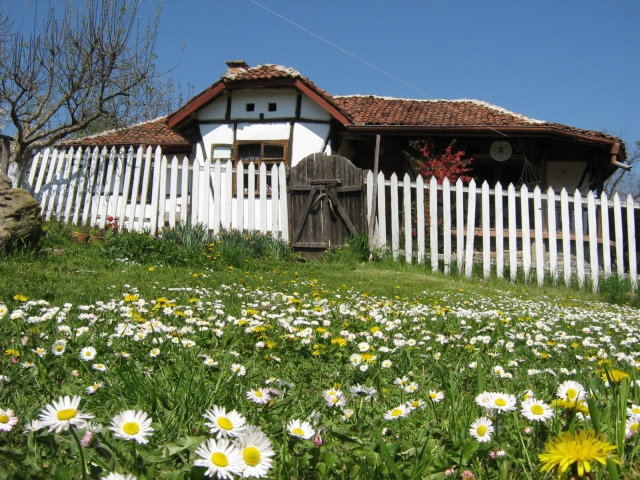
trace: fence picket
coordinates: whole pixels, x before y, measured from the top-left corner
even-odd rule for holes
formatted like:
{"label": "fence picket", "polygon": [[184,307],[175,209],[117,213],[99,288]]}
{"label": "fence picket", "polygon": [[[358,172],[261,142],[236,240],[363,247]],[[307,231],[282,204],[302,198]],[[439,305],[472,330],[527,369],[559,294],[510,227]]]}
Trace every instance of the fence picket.
{"label": "fence picket", "polygon": [[508,191],[508,215],[509,233],[508,231],[509,239],[509,260],[510,278],[512,282],[516,281],[518,268],[517,261],[517,245],[516,214],[517,211],[516,206],[516,199],[515,188],[513,184],[509,184],[507,191]]}
{"label": "fence picket", "polygon": [[[128,229],[133,231],[135,224],[136,212],[138,195],[140,191],[143,165],[144,165],[145,153],[143,147],[139,147],[137,151],[135,165],[133,174],[134,176],[130,194],[130,211],[128,221]],[[124,216],[122,221],[124,222]]]}
{"label": "fence picket", "polygon": [[153,150],[150,145],[147,149],[143,165],[144,169],[143,170],[141,179],[142,185],[142,191],[140,197],[138,221],[138,231],[144,230],[147,213],[147,202],[149,183],[151,176],[151,171],[153,167]]}
{"label": "fence picket", "polygon": [[474,180],[472,178],[468,188],[468,204],[467,225],[466,246],[464,267],[465,269],[465,275],[470,278],[472,275],[473,261],[475,234],[475,223],[476,197],[476,185]]}
{"label": "fence picket", "polygon": [[385,248],[387,240],[386,239],[386,218],[385,181],[383,173],[379,171],[377,182],[378,180],[378,207],[377,205],[378,219],[379,237],[377,246],[381,248]]}
{"label": "fence picket", "polygon": [[101,189],[101,195],[99,195],[98,208],[98,219],[97,223],[100,228],[104,228],[106,223],[106,217],[108,212],[108,208],[111,197],[111,183],[113,180],[113,169],[117,154],[115,147],[112,147],[107,158],[105,158],[106,173],[100,185]]}
{"label": "fence picket", "polygon": [[583,222],[582,197],[580,193],[577,189],[574,195],[574,214],[575,228],[574,226],[576,242],[576,266],[578,281],[580,288],[583,288],[585,281],[584,249]]}
{"label": "fence picket", "polygon": [[[121,163],[121,167],[123,172],[123,177],[124,177],[121,189],[121,197],[118,203],[118,206],[114,216],[119,225],[124,226],[127,213],[127,207],[129,199],[131,176],[134,169],[134,151],[132,146],[126,151],[126,155]],[[139,152],[141,149],[139,146]]]}
{"label": "fence picket", "polygon": [[431,266],[433,273],[438,271],[438,209],[438,198],[437,200],[438,187],[437,180],[433,176],[430,181],[429,193],[430,223],[429,227],[430,231]]}
{"label": "fence picket", "polygon": [[408,173],[405,173],[403,180],[403,212],[404,216],[405,250],[405,258],[407,263],[412,263],[412,256],[413,252],[412,239],[411,190],[411,181]]}
{"label": "fence picket", "polygon": [[503,196],[501,183],[497,182],[495,186],[495,228],[496,236],[495,234],[496,250],[496,276],[499,278],[503,278],[504,274],[504,236],[503,213]]}
{"label": "fence picket", "polygon": [[464,228],[464,197],[463,184],[461,179],[457,179],[455,187],[456,193],[456,259],[458,274],[463,273],[464,255],[464,237],[465,233]]}
{"label": "fence picket", "polygon": [[178,179],[178,158],[174,155],[171,161],[171,167],[169,199],[169,209],[168,222],[170,228],[174,228],[176,224],[177,210],[177,201]]}
{"label": "fence picket", "polygon": [[490,222],[490,209],[489,186],[485,179],[482,185],[481,190],[481,199],[482,207],[481,205],[482,219],[482,244],[483,278],[489,278],[491,271],[491,238],[490,231],[491,227]]}
{"label": "fence picket", "polygon": [[564,279],[566,286],[570,286],[571,282],[572,267],[571,266],[571,245],[569,211],[569,196],[567,191],[564,187],[561,191],[561,223],[562,233],[563,255],[563,261]]}
{"label": "fence picket", "polygon": [[225,174],[223,178],[224,186],[224,196],[222,208],[223,212],[222,224],[224,229],[228,229],[232,228],[233,212],[233,162],[229,159],[225,164]]}
{"label": "fence picket", "polygon": [[41,164],[40,160],[43,159],[42,163],[44,163],[44,152],[40,151],[35,155],[32,161],[27,181],[25,185],[19,184],[20,187],[23,188],[33,195],[35,187],[34,182],[36,177],[36,173],[38,173],[38,168]]}
{"label": "fence picket", "polygon": [[161,153],[160,161],[159,184],[159,188],[157,206],[157,214],[153,217],[157,219],[157,223],[156,228],[151,231],[154,232],[159,231],[166,225],[167,187],[167,171],[168,161],[166,155]]}
{"label": "fence picket", "polygon": [[[202,155],[204,168],[199,178],[200,185],[199,186],[199,212],[200,222],[207,226],[208,229],[213,229],[212,225],[210,207],[212,205],[214,193],[212,187],[211,160],[203,151]],[[203,148],[199,145],[200,149]]]}
{"label": "fence picket", "polygon": [[38,200],[40,191],[43,183],[45,174],[49,166],[49,160],[51,153],[51,149],[47,148],[44,152],[43,158],[38,171],[38,175],[37,180],[32,192],[30,192],[35,199]]}
{"label": "fence picket", "polygon": [[416,212],[417,256],[417,261],[419,264],[423,264],[425,259],[425,253],[426,249],[425,242],[425,214],[424,210],[425,206],[424,201],[424,181],[422,176],[418,175],[416,182]]}
{"label": "fence picket", "polygon": [[48,169],[47,168],[46,180],[42,186],[40,192],[39,202],[41,207],[42,212],[44,212],[46,218],[48,211],[47,207],[50,194],[53,187],[52,183],[53,177],[58,165],[58,157],[63,157],[59,153],[57,149],[53,149],[52,159]]}
{"label": "fence picket", "polygon": [[272,234],[274,238],[278,238],[279,208],[279,201],[278,203],[280,185],[279,187],[278,166],[274,163],[271,168],[271,172],[272,190],[271,194],[272,210]]}
{"label": "fence picket", "polygon": [[260,199],[259,198],[260,205],[260,217],[259,226],[261,233],[266,234],[268,225],[267,224],[267,198],[268,194],[267,183],[267,169],[265,163],[261,163],[259,169],[259,191]]}
{"label": "fence picket", "polygon": [[628,240],[629,262],[629,273],[632,289],[634,293],[637,288],[637,279],[636,247],[635,224],[635,211],[633,197],[629,194],[627,197],[627,224]]}
{"label": "fence picket", "polygon": [[60,219],[67,222],[70,222],[72,217],[72,209],[75,205],[75,210],[79,210],[77,206],[78,202],[75,196],[78,183],[78,178],[80,175],[79,171],[80,171],[83,155],[83,150],[80,147],[75,153],[72,163],[72,169],[70,175],[65,207],[63,217]]}
{"label": "fence picket", "polygon": [[89,190],[91,193],[91,210],[89,224],[92,225],[98,225],[98,218],[104,192],[103,191],[106,167],[109,162],[109,150],[104,146],[99,156],[97,173],[93,187],[94,188]]}
{"label": "fence picket", "polygon": [[521,220],[522,242],[522,248],[523,250],[522,255],[524,278],[526,284],[529,280],[531,265],[531,234],[530,227],[529,204],[529,197],[527,185],[522,185],[521,190]]}
{"label": "fence picket", "polygon": [[118,210],[118,205],[121,200],[120,192],[122,185],[122,171],[126,153],[124,147],[121,147],[116,158],[114,167],[115,171],[112,189],[107,210],[107,214],[116,218]]}
{"label": "fence picket", "polygon": [[557,283],[558,272],[557,267],[558,263],[557,240],[556,202],[556,196],[553,188],[549,187],[547,191],[547,221],[548,229],[547,227],[549,246],[549,268],[552,281],[554,285]]}
{"label": "fence picket", "polygon": [[83,193],[84,195],[84,201],[82,213],[82,224],[85,225],[89,222],[89,216],[91,211],[92,199],[94,188],[96,172],[98,167],[100,151],[98,147],[95,147],[92,153],[90,163],[86,172],[85,189]]}
{"label": "fence picket", "polygon": [[191,224],[194,225],[200,221],[199,217],[200,215],[200,192],[201,178],[203,175],[201,171],[201,159],[196,155],[193,161],[192,167],[191,184]]}
{"label": "fence picket", "polygon": [[451,241],[451,199],[450,182],[448,178],[445,178],[443,182],[442,194],[443,196],[443,255],[444,271],[445,275],[449,275],[451,267],[451,250],[452,246]]}
{"label": "fence picket", "polygon": [[624,243],[622,219],[622,209],[619,195],[616,193],[614,196],[614,215],[615,235],[616,257],[617,272],[620,279],[624,277]]}
{"label": "fence picket", "polygon": [[399,220],[398,183],[397,176],[394,172],[390,178],[391,219],[391,242],[392,256],[394,260],[397,260],[399,255]]}
{"label": "fence picket", "polygon": [[60,182],[60,178],[64,168],[67,157],[65,150],[58,152],[58,160],[57,164],[53,169],[53,175],[50,187],[49,201],[46,207],[46,211],[43,210],[45,220],[50,220],[56,206],[57,200],[58,189]]}
{"label": "fence picket", "polygon": [[602,192],[600,206],[601,204],[601,227],[603,251],[603,269],[605,278],[609,278],[611,275],[611,250],[609,224],[609,206],[607,192]]}
{"label": "fence picket", "polygon": [[214,164],[213,189],[212,188],[213,202],[213,233],[218,234],[221,228],[222,212],[222,203],[223,201],[221,192],[222,186],[222,173],[221,171],[222,167],[221,160],[217,159]]}
{"label": "fence picket", "polygon": [[[189,157],[185,155],[182,161],[181,181],[180,210],[180,221],[187,223],[189,218],[189,188],[191,176],[190,163]],[[191,205],[193,206],[193,202]]]}
{"label": "fence picket", "polygon": [[255,166],[254,162],[249,162],[248,171],[248,216],[248,230],[251,231],[255,230]]}
{"label": "fence picket", "polygon": [[536,261],[536,270],[537,282],[540,287],[544,284],[544,279],[545,269],[544,270],[545,261],[543,232],[542,217],[542,206],[541,191],[538,185],[534,189],[534,202],[533,206],[534,212],[534,226]]}
{"label": "fence picket", "polygon": [[594,293],[598,292],[599,270],[598,247],[597,236],[598,238],[595,200],[595,196],[591,190],[587,196],[588,231],[589,239],[589,256],[590,272],[592,287]]}
{"label": "fence picket", "polygon": [[237,210],[235,227],[238,231],[242,232],[244,229],[244,209],[245,205],[244,186],[244,165],[239,159],[236,164],[236,204]]}
{"label": "fence picket", "polygon": [[280,197],[279,201],[280,209],[280,223],[281,239],[285,242],[289,242],[289,230],[288,211],[287,200],[286,177],[286,168],[284,164],[280,164],[279,168],[280,190]]}

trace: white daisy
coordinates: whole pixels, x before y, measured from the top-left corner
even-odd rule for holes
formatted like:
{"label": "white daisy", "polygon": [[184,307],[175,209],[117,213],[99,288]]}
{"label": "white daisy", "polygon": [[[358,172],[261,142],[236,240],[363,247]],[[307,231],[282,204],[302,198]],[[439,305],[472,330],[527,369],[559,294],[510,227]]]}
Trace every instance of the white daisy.
{"label": "white daisy", "polygon": [[627,407],[627,416],[631,416],[635,414],[636,415],[640,415],[640,406],[635,404],[632,404],[631,407]]}
{"label": "white daisy", "polygon": [[86,390],[87,394],[91,394],[95,393],[98,389],[103,387],[105,385],[101,382],[95,382],[94,384],[86,388]]}
{"label": "white daisy", "polygon": [[241,453],[245,466],[242,473],[243,477],[255,477],[259,478],[267,475],[272,466],[272,458],[275,454],[272,444],[268,437],[256,427],[248,426],[244,434],[236,441],[235,445]]}
{"label": "white daisy", "polygon": [[524,417],[530,420],[535,421],[545,422],[554,416],[552,408],[543,401],[530,397],[521,403],[522,408],[521,413]]}
{"label": "white daisy", "polygon": [[304,439],[309,439],[314,436],[315,432],[311,425],[305,421],[300,421],[296,419],[292,419],[287,425],[287,429],[290,435],[296,437]]}
{"label": "white daisy", "polygon": [[92,367],[94,370],[101,371],[106,371],[107,369],[107,367],[103,364],[93,364]]}
{"label": "white daisy", "polygon": [[640,427],[640,415],[634,414],[627,419],[625,428],[626,430],[626,439],[637,434]]}
{"label": "white daisy", "polygon": [[42,429],[43,427],[42,423],[37,419],[34,419],[29,422],[26,423],[23,427],[23,432],[24,434],[28,434],[32,432],[36,432]]}
{"label": "white daisy", "polygon": [[516,409],[516,404],[517,400],[515,396],[510,394],[506,394],[498,392],[495,392],[490,394],[489,400],[490,406],[489,408],[496,410],[499,412],[511,411]]}
{"label": "white daisy", "polygon": [[579,383],[572,380],[568,380],[559,385],[557,392],[557,396],[562,399],[567,400],[573,401],[578,400],[585,400],[587,393],[584,387]]}
{"label": "white daisy", "polygon": [[104,480],[137,480],[137,477],[130,473],[122,474],[117,473],[113,472],[110,472],[105,478],[104,476]]}
{"label": "white daisy", "polygon": [[61,356],[65,351],[67,342],[66,341],[61,339],[53,343],[52,348],[52,353],[57,356]]}
{"label": "white daisy", "polygon": [[251,390],[245,393],[247,398],[255,403],[260,404],[265,404],[271,401],[270,389],[258,388],[260,389]]}
{"label": "white daisy", "polygon": [[88,361],[93,360],[96,356],[97,353],[95,348],[93,347],[86,347],[80,350],[80,359],[84,361]]}
{"label": "white daisy", "polygon": [[419,385],[415,382],[412,382],[402,388],[408,393],[412,393],[418,390],[419,389]]}
{"label": "white daisy", "polygon": [[444,398],[444,392],[440,391],[430,390],[428,394],[428,397],[432,402],[437,403],[443,400]]}
{"label": "white daisy", "polygon": [[215,475],[221,479],[232,479],[234,475],[241,475],[245,465],[242,458],[242,454],[235,445],[231,444],[226,438],[220,438],[217,440],[209,439],[204,442],[196,449],[195,454],[202,458],[194,461],[194,465],[207,468],[205,475],[212,477]]}
{"label": "white daisy", "polygon": [[408,416],[412,410],[405,405],[401,405],[399,406],[387,411],[383,416],[385,420],[394,420]]}
{"label": "white daisy", "polygon": [[235,363],[230,366],[231,371],[237,375],[238,376],[242,376],[246,375],[246,368],[239,364],[235,364]]}
{"label": "white daisy", "polygon": [[208,357],[202,362],[207,366],[212,367],[218,366],[219,362],[213,360],[212,358]]}
{"label": "white daisy", "polygon": [[140,444],[144,444],[148,443],[147,437],[151,435],[154,430],[151,426],[152,418],[148,417],[146,411],[126,410],[113,417],[109,429],[113,432],[115,437],[127,440],[134,440]]}
{"label": "white daisy", "polygon": [[238,437],[244,430],[246,421],[244,417],[233,409],[227,413],[224,407],[213,406],[212,409],[205,412],[204,417],[211,421],[204,424],[210,428],[210,433],[214,433],[221,437],[225,437],[229,436],[234,437]]}
{"label": "white daisy", "polygon": [[4,410],[0,409],[0,431],[11,431],[16,424],[18,423],[18,419],[13,411],[9,409]]}
{"label": "white daisy", "polygon": [[385,360],[381,363],[381,367],[384,368],[390,368],[392,366],[392,362],[389,360]]}
{"label": "white daisy", "polygon": [[475,397],[475,401],[477,405],[482,407],[485,408],[492,408],[491,401],[491,392],[487,392],[485,391]]}
{"label": "white daisy", "polygon": [[78,396],[69,397],[68,395],[64,397],[59,397],[58,401],[53,401],[42,409],[39,417],[42,427],[58,433],[63,430],[67,430],[72,425],[76,426],[83,425],[85,421],[95,417],[91,414],[84,413],[78,410],[79,405],[81,398]]}
{"label": "white daisy", "polygon": [[493,422],[487,417],[482,417],[475,420],[471,425],[469,432],[477,441],[482,442],[487,442],[491,440],[491,437],[494,431]]}
{"label": "white daisy", "polygon": [[160,349],[156,348],[154,348],[150,351],[149,355],[152,359],[153,358],[157,357],[160,353]]}

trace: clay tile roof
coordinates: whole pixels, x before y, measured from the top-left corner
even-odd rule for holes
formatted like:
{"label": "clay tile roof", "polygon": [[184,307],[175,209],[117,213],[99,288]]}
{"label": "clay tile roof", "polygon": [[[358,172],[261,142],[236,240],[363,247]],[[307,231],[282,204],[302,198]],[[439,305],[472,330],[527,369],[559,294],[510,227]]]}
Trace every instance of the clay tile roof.
{"label": "clay tile roof", "polygon": [[233,73],[226,73],[221,76],[221,80],[228,82],[238,81],[261,80],[283,78],[301,78],[302,76],[299,72],[292,68],[285,67],[280,65],[270,64],[265,64],[249,68],[241,69]]}
{"label": "clay tile roof", "polygon": [[158,145],[165,147],[171,146],[190,147],[191,143],[182,135],[176,131],[168,128],[167,124],[167,117],[161,117],[155,119],[137,124],[126,128],[107,131],[94,135],[76,139],[69,139],[61,142],[61,145],[68,146],[138,146],[143,144],[155,146]]}

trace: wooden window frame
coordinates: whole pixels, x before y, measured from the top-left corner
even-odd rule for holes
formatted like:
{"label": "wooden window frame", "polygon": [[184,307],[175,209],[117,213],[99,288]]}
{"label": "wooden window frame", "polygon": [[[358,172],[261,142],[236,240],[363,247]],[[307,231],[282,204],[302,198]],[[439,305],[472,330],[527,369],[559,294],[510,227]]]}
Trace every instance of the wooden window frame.
{"label": "wooden window frame", "polygon": [[[289,140],[236,140],[233,150],[232,159],[236,167],[239,160],[240,145],[253,145],[260,144],[260,156],[258,161],[254,161],[256,164],[256,189],[255,193],[257,198],[259,195],[259,186],[258,177],[260,165],[264,163],[267,165],[267,171],[270,175],[272,165],[281,163],[285,165],[288,165]],[[283,158],[264,158],[264,149],[265,145],[274,145],[283,147]],[[235,196],[237,192],[236,188],[236,177],[237,173],[235,173],[233,177],[233,191]],[[266,195],[270,198],[271,194],[270,188]],[[245,190],[249,182],[245,181]],[[270,177],[268,177],[268,185],[270,185]],[[248,192],[245,192],[245,197],[248,196]]]}

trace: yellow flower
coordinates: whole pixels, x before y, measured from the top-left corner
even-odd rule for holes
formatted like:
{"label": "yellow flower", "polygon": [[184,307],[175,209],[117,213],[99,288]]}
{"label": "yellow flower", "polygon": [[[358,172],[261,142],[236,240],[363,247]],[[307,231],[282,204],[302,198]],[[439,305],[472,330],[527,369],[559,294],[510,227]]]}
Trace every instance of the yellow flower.
{"label": "yellow flower", "polygon": [[344,338],[340,337],[338,337],[331,340],[332,345],[333,344],[336,344],[340,346],[341,347],[345,346],[347,342]]}
{"label": "yellow flower", "polygon": [[152,266],[148,268],[149,271],[153,271],[156,269]]}
{"label": "yellow flower", "polygon": [[605,371],[602,375],[603,381],[612,381],[618,383],[622,382],[623,378],[629,378],[629,374],[621,370],[613,369],[614,370]]}
{"label": "yellow flower", "polygon": [[4,351],[7,356],[18,357],[20,356],[20,352],[18,350],[14,349],[8,349]]}
{"label": "yellow flower", "polygon": [[552,408],[559,409],[563,409],[568,410],[575,409],[579,412],[588,415],[589,411],[587,404],[581,400],[576,401],[563,399],[554,399],[550,404]]}
{"label": "yellow flower", "polygon": [[593,430],[583,430],[576,433],[564,432],[554,438],[549,442],[545,444],[545,452],[538,456],[542,463],[541,470],[545,472],[557,468],[560,476],[570,468],[573,476],[581,477],[591,471],[591,462],[597,462],[604,466],[610,454],[616,463],[621,464],[620,459],[614,454],[616,447],[605,440]]}
{"label": "yellow flower", "polygon": [[19,294],[13,296],[13,299],[22,302],[26,302],[28,298],[25,295]]}
{"label": "yellow flower", "polygon": [[124,301],[127,302],[136,302],[139,298],[138,296],[131,294],[129,294],[124,297]]}

